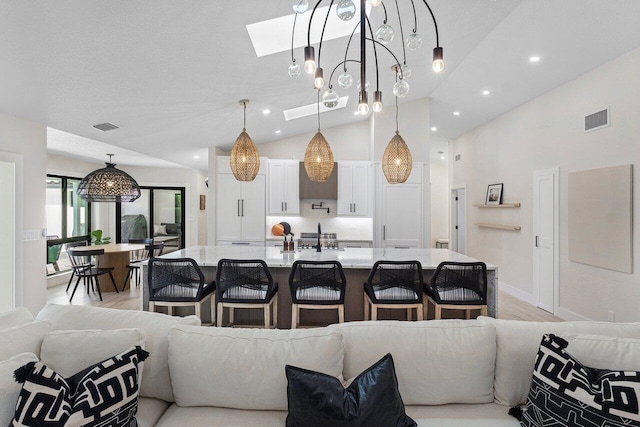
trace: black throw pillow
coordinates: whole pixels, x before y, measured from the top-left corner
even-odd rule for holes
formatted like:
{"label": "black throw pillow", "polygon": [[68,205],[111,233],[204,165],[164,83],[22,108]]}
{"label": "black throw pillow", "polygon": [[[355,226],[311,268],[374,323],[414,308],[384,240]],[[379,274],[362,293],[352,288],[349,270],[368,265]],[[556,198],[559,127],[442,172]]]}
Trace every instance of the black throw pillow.
{"label": "black throw pillow", "polygon": [[564,350],[569,342],[550,333],[544,336],[536,358],[532,383],[524,413],[513,407],[509,414],[516,416],[523,427],[553,426],[592,427],[640,426],[640,372],[602,370],[586,367]]}
{"label": "black throw pillow", "polygon": [[139,372],[138,365],[148,357],[149,353],[143,350],[139,345],[85,369],[67,380],[40,362],[32,362],[15,371],[16,381],[23,384],[16,406],[16,411],[11,426],[18,427],[39,427],[90,426],[129,427],[138,425],[135,417],[137,410],[139,386]]}
{"label": "black throw pillow", "polygon": [[349,387],[345,389],[337,378],[325,374],[287,365],[285,369],[288,382],[287,392],[289,412],[286,421],[286,427],[340,427],[344,426],[355,427],[361,426],[374,427],[412,427],[418,425],[406,415],[404,405],[398,389],[397,379],[391,354],[387,355],[356,377]]}

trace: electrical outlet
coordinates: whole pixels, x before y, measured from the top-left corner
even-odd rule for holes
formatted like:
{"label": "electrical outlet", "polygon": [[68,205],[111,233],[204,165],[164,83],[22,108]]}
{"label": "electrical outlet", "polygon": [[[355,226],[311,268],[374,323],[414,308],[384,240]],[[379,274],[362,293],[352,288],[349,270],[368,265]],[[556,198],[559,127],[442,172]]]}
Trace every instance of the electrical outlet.
{"label": "electrical outlet", "polygon": [[615,322],[615,315],[614,311],[608,310],[607,315],[607,321],[610,322]]}

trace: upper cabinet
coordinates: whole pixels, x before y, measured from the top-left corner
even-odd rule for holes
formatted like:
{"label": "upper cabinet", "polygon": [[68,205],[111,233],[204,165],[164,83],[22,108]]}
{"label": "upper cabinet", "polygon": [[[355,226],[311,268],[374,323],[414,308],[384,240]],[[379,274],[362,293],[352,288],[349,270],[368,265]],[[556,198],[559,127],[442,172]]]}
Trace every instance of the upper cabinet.
{"label": "upper cabinet", "polygon": [[372,194],[372,188],[373,165],[371,162],[355,161],[340,161],[338,164],[338,215],[343,216],[371,216],[371,207],[373,199]]}
{"label": "upper cabinet", "polygon": [[299,160],[268,160],[268,215],[299,215],[300,211],[299,192]]}

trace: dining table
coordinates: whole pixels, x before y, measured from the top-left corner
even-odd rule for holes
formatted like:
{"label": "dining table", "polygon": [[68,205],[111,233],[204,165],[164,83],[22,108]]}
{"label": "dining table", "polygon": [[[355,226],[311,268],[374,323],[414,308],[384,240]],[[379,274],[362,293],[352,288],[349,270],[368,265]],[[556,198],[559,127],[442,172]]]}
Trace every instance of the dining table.
{"label": "dining table", "polygon": [[[74,247],[74,251],[84,251],[100,249],[104,249],[104,254],[97,256],[97,266],[101,268],[106,268],[113,267],[112,275],[119,290],[123,289],[128,273],[128,266],[130,262],[130,253],[133,251],[145,250],[145,244],[117,243],[111,243],[109,244]],[[101,292],[115,292],[113,285],[108,275],[103,275],[98,277]],[[127,287],[130,285],[127,282]]]}

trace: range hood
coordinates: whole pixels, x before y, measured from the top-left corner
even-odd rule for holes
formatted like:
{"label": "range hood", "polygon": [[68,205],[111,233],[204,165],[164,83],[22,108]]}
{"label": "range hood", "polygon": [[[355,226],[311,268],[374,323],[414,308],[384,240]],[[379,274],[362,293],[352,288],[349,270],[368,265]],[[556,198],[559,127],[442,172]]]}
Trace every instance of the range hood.
{"label": "range hood", "polygon": [[299,169],[299,198],[302,199],[329,200],[337,200],[338,186],[337,179],[338,167],[337,163],[334,163],[334,167],[332,172],[327,181],[322,183],[310,180],[307,174],[304,166],[304,162],[300,162]]}

